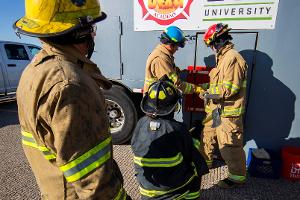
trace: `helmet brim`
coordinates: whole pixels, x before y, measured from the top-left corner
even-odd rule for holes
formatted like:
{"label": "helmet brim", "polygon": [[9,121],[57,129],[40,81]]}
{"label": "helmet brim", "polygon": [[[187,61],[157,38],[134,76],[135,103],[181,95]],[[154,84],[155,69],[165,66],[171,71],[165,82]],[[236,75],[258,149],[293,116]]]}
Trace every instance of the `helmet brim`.
{"label": "helmet brim", "polygon": [[174,42],[164,31],[161,35],[160,40],[162,44],[170,44],[175,45],[181,48],[184,48],[185,46],[185,44],[187,40],[185,37],[181,40],[183,41],[178,42]]}
{"label": "helmet brim", "polygon": [[148,115],[159,116],[165,116],[170,114],[174,111],[176,107],[177,101],[175,103],[165,107],[162,109],[155,109],[153,105],[148,101],[148,97],[146,94],[142,99],[140,106],[142,111],[146,114]]}
{"label": "helmet brim", "polygon": [[[83,26],[79,23],[75,24],[71,23],[53,22],[48,23],[38,22],[33,21],[28,19],[24,17],[16,21],[13,25],[13,29],[14,29],[16,33],[18,33],[29,36],[36,37],[44,38],[45,37],[51,37],[60,36],[68,33],[81,27]],[[89,24],[94,24],[103,20],[106,19],[107,15],[103,12],[102,11],[100,16],[92,20]],[[23,26],[24,24],[28,24],[27,26]]]}

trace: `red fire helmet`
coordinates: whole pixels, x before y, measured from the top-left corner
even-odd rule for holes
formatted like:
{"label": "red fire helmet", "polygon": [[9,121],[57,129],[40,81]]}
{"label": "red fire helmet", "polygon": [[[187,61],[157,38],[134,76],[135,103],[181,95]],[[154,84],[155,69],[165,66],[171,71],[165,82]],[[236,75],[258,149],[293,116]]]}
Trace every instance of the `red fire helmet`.
{"label": "red fire helmet", "polygon": [[203,39],[206,45],[208,46],[214,43],[217,38],[223,34],[231,30],[232,29],[228,27],[228,24],[218,23],[210,26],[205,33],[203,37]]}

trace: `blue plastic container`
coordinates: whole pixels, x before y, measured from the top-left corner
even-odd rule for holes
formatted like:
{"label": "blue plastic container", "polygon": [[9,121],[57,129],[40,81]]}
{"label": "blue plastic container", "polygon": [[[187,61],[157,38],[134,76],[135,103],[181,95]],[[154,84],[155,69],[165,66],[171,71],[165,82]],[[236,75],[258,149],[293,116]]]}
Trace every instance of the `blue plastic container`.
{"label": "blue plastic container", "polygon": [[281,163],[280,154],[277,152],[270,150],[265,149],[268,153],[270,155],[270,159],[264,159],[255,157],[253,153],[254,148],[249,148],[249,151],[246,164],[247,166],[248,174],[253,177],[264,178],[274,179],[278,179],[280,177],[281,167]]}

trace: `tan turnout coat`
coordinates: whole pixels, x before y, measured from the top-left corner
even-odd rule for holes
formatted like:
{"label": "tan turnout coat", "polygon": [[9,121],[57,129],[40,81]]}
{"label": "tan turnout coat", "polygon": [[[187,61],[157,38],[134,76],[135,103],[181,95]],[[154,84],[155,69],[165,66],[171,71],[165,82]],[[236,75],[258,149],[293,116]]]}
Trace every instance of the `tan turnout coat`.
{"label": "tan turnout coat", "polygon": [[97,66],[71,46],[62,46],[44,43],[43,48],[26,68],[22,75],[17,92],[18,111],[22,134],[22,141],[24,150],[41,191],[43,199],[57,200],[68,199],[99,199],[104,200],[119,199],[126,195],[122,186],[122,177],[118,167],[113,160],[111,138],[106,111],[105,100],[100,88],[108,88],[112,85],[106,78],[102,76]]}

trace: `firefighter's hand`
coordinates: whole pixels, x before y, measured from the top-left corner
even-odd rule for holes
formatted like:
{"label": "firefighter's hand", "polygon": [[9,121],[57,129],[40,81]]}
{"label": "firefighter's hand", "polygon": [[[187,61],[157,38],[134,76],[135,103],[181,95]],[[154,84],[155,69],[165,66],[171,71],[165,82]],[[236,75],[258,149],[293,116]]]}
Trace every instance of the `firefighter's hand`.
{"label": "firefighter's hand", "polygon": [[[197,94],[199,94],[199,96],[203,95],[205,92],[205,90],[201,87],[199,86],[195,86],[195,88],[194,92]],[[200,98],[201,98],[202,97],[200,97]]]}

